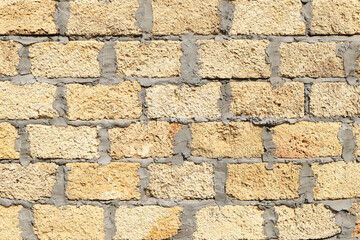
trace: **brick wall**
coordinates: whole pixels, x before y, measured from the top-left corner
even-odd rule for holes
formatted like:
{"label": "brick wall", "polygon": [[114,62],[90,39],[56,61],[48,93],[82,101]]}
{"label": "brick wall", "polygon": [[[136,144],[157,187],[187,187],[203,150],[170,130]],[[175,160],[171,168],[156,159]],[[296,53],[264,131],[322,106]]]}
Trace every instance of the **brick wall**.
{"label": "brick wall", "polygon": [[0,239],[23,239],[27,240],[66,239],[83,240],[140,239],[346,239],[360,237],[360,142],[360,0],[64,0],[1,0],[0,8]]}

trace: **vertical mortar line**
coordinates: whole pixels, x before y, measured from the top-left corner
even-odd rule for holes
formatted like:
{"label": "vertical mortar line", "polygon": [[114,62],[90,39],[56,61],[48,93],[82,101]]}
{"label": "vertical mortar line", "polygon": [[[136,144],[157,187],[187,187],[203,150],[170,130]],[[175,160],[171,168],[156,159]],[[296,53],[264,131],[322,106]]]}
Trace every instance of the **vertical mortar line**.
{"label": "vertical mortar line", "polygon": [[101,165],[106,165],[110,163],[111,161],[111,156],[109,155],[110,147],[110,143],[108,131],[106,128],[102,127],[98,127],[98,136],[100,140],[99,147],[98,145],[98,150],[100,154],[100,156],[98,160],[98,163]]}
{"label": "vertical mortar line", "polygon": [[22,231],[20,235],[24,240],[38,240],[38,239],[34,232],[33,227],[34,221],[34,217],[33,212],[31,208],[25,207],[23,206],[19,213],[19,224],[18,226]]}
{"label": "vertical mortar line", "polygon": [[338,56],[343,58],[343,62],[346,80],[347,80],[348,84],[355,85],[359,85],[360,83],[359,77],[357,76],[356,71],[356,70],[358,66],[357,60],[360,54],[359,48],[360,46],[360,42],[358,41],[352,41],[345,46],[346,49],[342,51],[338,51],[341,50],[342,45],[338,46],[337,49],[337,54]]}
{"label": "vertical mortar line", "polygon": [[229,82],[227,81],[225,82],[223,82],[220,88],[221,96],[221,97],[218,101],[218,105],[221,115],[221,119],[224,124],[228,124],[233,116],[234,115],[230,112],[232,97],[231,87]]}
{"label": "vertical mortar line", "polygon": [[268,127],[264,126],[261,133],[262,143],[263,141],[264,152],[262,156],[262,161],[268,163],[266,167],[268,169],[273,169],[275,163],[277,158],[276,153],[276,146],[274,142],[273,141],[273,136],[272,138],[273,131]]}
{"label": "vertical mortar line", "polygon": [[228,176],[228,166],[226,162],[218,161],[214,164],[214,180],[215,196],[215,200],[216,204],[220,207],[226,205],[227,201],[226,187],[226,183]]}
{"label": "vertical mortar line", "polygon": [[183,209],[182,213],[180,215],[181,226],[179,231],[172,239],[176,240],[193,239],[193,233],[195,232],[196,228],[196,222],[195,215],[197,211],[201,206],[198,205],[194,202],[188,202],[190,203],[185,203],[182,205]]}
{"label": "vertical mortar line", "polygon": [[220,28],[221,33],[225,35],[229,35],[232,25],[234,17],[235,5],[230,1],[232,0],[221,0],[218,6],[219,13],[221,17],[220,24],[219,28]]}
{"label": "vertical mortar line", "polygon": [[313,189],[316,185],[316,181],[313,170],[312,171],[311,165],[309,162],[305,162],[303,163],[302,164],[302,168],[300,169],[299,188],[298,193],[302,202],[305,203],[309,203],[313,202],[314,198],[314,194]]}
{"label": "vertical mortar line", "polygon": [[51,194],[51,201],[54,205],[58,207],[67,204],[68,200],[66,196],[66,176],[67,172],[66,167],[65,165],[59,165],[56,174],[56,182],[52,189]]}
{"label": "vertical mortar line", "polygon": [[104,224],[105,240],[112,240],[113,238],[116,234],[116,226],[115,219],[116,207],[115,205],[111,203],[110,205],[107,205],[103,207],[104,209],[104,221],[103,219]]}
{"label": "vertical mortar line", "polygon": [[70,14],[70,3],[67,1],[61,1],[56,3],[56,9],[53,15],[56,27],[58,30],[60,35],[62,36],[66,36],[66,27]]}
{"label": "vertical mortar line", "polygon": [[100,83],[103,84],[111,84],[116,83],[118,82],[116,74],[117,69],[116,62],[116,52],[114,47],[115,43],[116,42],[109,40],[111,41],[105,41],[104,44],[103,48],[102,48],[98,57],[98,59],[100,66],[100,70],[101,74]]}
{"label": "vertical mortar line", "polygon": [[275,208],[276,207],[268,205],[270,206],[260,206],[259,208],[264,210],[264,212],[262,215],[262,216],[264,220],[264,233],[268,240],[269,239],[278,239],[279,235],[279,231],[276,226],[277,221],[278,219],[278,215],[275,210]]}
{"label": "vertical mortar line", "polygon": [[31,73],[31,62],[29,58],[29,46],[26,44],[21,43],[22,45],[18,52],[20,59],[19,63],[16,67],[18,71],[19,75],[18,75],[13,79],[12,80],[13,83],[18,84],[32,83],[35,82],[35,78]]}
{"label": "vertical mortar line", "polygon": [[310,96],[312,85],[312,83],[304,83],[304,115],[306,118],[310,118],[311,117],[310,102],[311,101]]}
{"label": "vertical mortar line", "polygon": [[188,124],[184,124],[180,130],[175,134],[174,139],[173,156],[171,160],[172,164],[175,165],[182,165],[184,161],[185,160],[189,158],[191,154],[191,149],[189,145],[192,137],[190,129]]}
{"label": "vertical mortar line", "polygon": [[139,187],[140,195],[140,202],[142,203],[146,203],[148,199],[148,197],[146,194],[146,189],[148,188],[150,181],[150,172],[147,168],[146,166],[140,166],[142,167],[138,170],[138,174],[140,179]]}
{"label": "vertical mortar line", "polygon": [[189,33],[182,36],[181,37],[181,45],[183,54],[180,59],[181,65],[180,72],[181,70],[181,79],[183,83],[194,84],[199,84],[201,79],[198,76],[198,46],[196,42],[196,37],[195,39],[194,34]]}
{"label": "vertical mortar line", "polygon": [[138,10],[136,12],[135,16],[136,20],[136,24],[142,31],[142,39],[152,39],[153,16],[152,5],[152,0],[138,0],[139,6]]}
{"label": "vertical mortar line", "polygon": [[339,140],[342,144],[342,157],[344,161],[349,162],[354,160],[354,159],[353,155],[356,150],[356,145],[355,138],[353,133],[352,128],[348,123],[342,123],[342,125],[339,130],[338,134],[338,138]]}
{"label": "vertical mortar line", "polygon": [[67,89],[65,84],[63,83],[59,83],[56,90],[55,96],[55,100],[53,103],[53,108],[57,110],[59,117],[55,117],[53,120],[53,124],[55,125],[62,126],[67,126],[68,124],[68,119],[67,114],[66,114],[69,108],[67,105],[66,97],[66,93]]}
{"label": "vertical mortar line", "polygon": [[147,111],[146,94],[146,88],[142,86],[141,85],[141,89],[138,94],[138,95],[140,102],[140,103],[142,107],[142,113],[140,117],[140,121],[146,124],[149,120],[147,116]]}
{"label": "vertical mortar line", "polygon": [[346,211],[342,210],[335,215],[335,218],[337,225],[341,227],[341,231],[340,234],[337,235],[337,239],[355,239],[351,237],[355,227],[357,218],[356,216]]}
{"label": "vertical mortar line", "polygon": [[279,76],[279,68],[281,60],[280,52],[279,51],[280,43],[281,43],[279,39],[275,37],[271,37],[269,38],[270,42],[266,49],[266,59],[267,61],[270,65],[271,72],[270,81],[273,87],[276,87],[284,84],[285,81]]}
{"label": "vertical mortar line", "polygon": [[28,134],[26,130],[26,124],[19,124],[19,132],[20,150],[20,161],[21,165],[26,167],[30,164],[31,160],[30,153],[29,155],[30,144],[28,138]]}
{"label": "vertical mortar line", "polygon": [[301,11],[301,16],[302,16],[305,23],[306,24],[305,35],[308,36],[310,35],[311,24],[312,14],[312,0],[301,0],[303,5]]}

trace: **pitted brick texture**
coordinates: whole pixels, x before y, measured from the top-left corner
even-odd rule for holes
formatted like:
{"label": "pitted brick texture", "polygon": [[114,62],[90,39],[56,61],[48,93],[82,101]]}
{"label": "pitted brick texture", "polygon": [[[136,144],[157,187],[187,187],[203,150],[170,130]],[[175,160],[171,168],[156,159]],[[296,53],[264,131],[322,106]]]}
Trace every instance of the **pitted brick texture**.
{"label": "pitted brick texture", "polygon": [[22,208],[22,206],[19,205],[7,207],[0,206],[0,214],[1,218],[0,219],[0,240],[6,240],[11,239],[16,240],[20,240],[23,238],[19,235],[21,234],[21,229],[18,227],[19,223],[19,212]]}
{"label": "pitted brick texture", "polygon": [[3,122],[4,123],[0,123],[0,158],[3,159],[18,159],[20,155],[18,151],[15,148],[16,140],[18,137],[18,131],[14,126],[9,123]]}
{"label": "pitted brick texture", "polygon": [[1,64],[0,71],[0,75],[7,76],[14,76],[18,74],[17,66],[19,63],[20,59],[19,52],[22,46],[20,44],[13,41],[0,41],[0,53],[1,51],[0,58],[0,66]]}
{"label": "pitted brick texture", "polygon": [[353,231],[352,237],[359,237],[360,235],[360,203],[358,202],[354,202],[352,206],[349,211],[352,213],[356,215],[357,219],[356,224],[354,228],[354,233]]}

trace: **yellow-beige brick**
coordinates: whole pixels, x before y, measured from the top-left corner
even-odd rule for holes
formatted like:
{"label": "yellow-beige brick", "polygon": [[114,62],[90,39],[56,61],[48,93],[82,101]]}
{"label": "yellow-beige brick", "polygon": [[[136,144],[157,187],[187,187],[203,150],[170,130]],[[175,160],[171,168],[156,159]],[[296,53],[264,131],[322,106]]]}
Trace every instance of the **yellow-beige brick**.
{"label": "yellow-beige brick", "polygon": [[56,34],[58,33],[54,20],[53,15],[55,12],[56,5],[56,1],[52,0],[2,0],[0,3],[0,35],[33,35]]}
{"label": "yellow-beige brick", "polygon": [[147,89],[146,92],[147,116],[151,118],[173,117],[178,118],[191,118],[198,117],[217,118],[222,117],[218,106],[218,102],[222,96],[220,91],[221,83],[210,83],[197,87],[192,87],[185,85],[181,85],[179,86],[170,84],[168,85],[157,85]]}
{"label": "yellow-beige brick", "polygon": [[71,41],[65,44],[57,42],[46,42],[33,44],[29,48],[29,56],[31,63],[31,71],[33,75],[37,77],[58,78],[75,78],[98,77],[100,76],[100,67],[98,59],[98,56],[103,46],[103,43],[95,41]]}
{"label": "yellow-beige brick", "polygon": [[220,0],[210,0],[206,1],[196,0],[155,0],[152,2],[153,12],[153,26],[152,31],[154,35],[179,35],[190,32],[196,34],[215,34],[219,32],[219,27],[221,18],[218,7]]}
{"label": "yellow-beige brick", "polygon": [[[20,44],[11,40],[9,41],[0,41],[0,53],[1,51],[0,58],[0,75],[7,76],[14,76],[18,74],[17,65],[19,64],[20,58],[19,53],[18,53],[22,46]],[[1,2],[0,4],[0,9],[1,7]],[[0,24],[1,26],[1,22],[0,20]],[[1,19],[1,14],[0,17]],[[1,27],[0,30],[1,32]]]}
{"label": "yellow-beige brick", "polygon": [[134,123],[125,128],[114,128],[109,130],[109,137],[111,144],[110,154],[114,159],[129,158],[137,158],[160,157],[169,157],[173,155],[174,139],[175,134],[181,129],[181,124],[164,122],[159,122],[151,121],[146,124]]}
{"label": "yellow-beige brick", "polygon": [[69,126],[65,127],[59,126],[33,125],[28,125],[26,129],[30,143],[30,155],[35,158],[59,158],[74,159],[83,158],[90,159],[99,157],[98,149],[99,141],[97,137],[97,128],[84,126],[78,127]]}
{"label": "yellow-beige brick", "polygon": [[316,163],[312,165],[313,172],[316,179],[316,185],[313,190],[314,192],[314,199],[318,200],[335,199],[356,198],[360,197],[360,164],[353,162],[347,163],[342,161],[324,164]]}
{"label": "yellow-beige brick", "polygon": [[265,78],[270,77],[271,72],[270,69],[270,65],[266,60],[266,48],[269,43],[269,40],[232,40],[228,41],[208,40],[198,40],[197,43],[199,46],[199,76],[203,78]]}
{"label": "yellow-beige brick", "polygon": [[297,82],[286,82],[284,85],[273,88],[270,82],[230,82],[232,98],[230,112],[237,116],[245,115],[246,116],[274,117],[295,118],[304,117],[304,84]]}
{"label": "yellow-beige brick", "polygon": [[141,35],[141,29],[136,24],[135,14],[139,6],[138,0],[130,0],[126,1],[118,0],[113,0],[110,2],[106,2],[102,0],[76,0],[70,2],[70,14],[68,22],[66,26],[68,36],[69,35],[90,35],[94,36],[99,35]]}
{"label": "yellow-beige brick", "polygon": [[360,14],[359,16],[360,2],[357,0],[312,0],[312,13],[311,26],[310,33],[314,35],[328,35],[337,34],[341,35],[345,34],[347,35],[351,35],[360,33]]}
{"label": "yellow-beige brick", "polygon": [[262,210],[255,206],[223,206],[220,210],[218,206],[211,206],[207,207],[204,207],[195,214],[197,228],[194,234],[194,239],[197,240],[204,239],[208,240],[229,239],[265,239],[263,224],[264,220],[262,216],[263,212]]}
{"label": "yellow-beige brick", "polygon": [[21,85],[17,85],[7,81],[5,82],[0,82],[0,119],[29,119],[46,118],[50,118],[58,116],[57,111],[53,107],[53,103],[55,99],[56,86],[50,84],[42,83],[37,83]]}
{"label": "yellow-beige brick", "polygon": [[357,202],[353,203],[353,204],[349,211],[354,214],[355,214],[357,218],[356,222],[352,236],[353,237],[360,237],[360,202]]}
{"label": "yellow-beige brick", "polygon": [[148,189],[150,195],[156,198],[173,199],[202,199],[213,198],[215,195],[213,177],[214,179],[214,172],[213,165],[206,163],[196,164],[192,162],[185,162],[180,166],[172,166],[168,164],[151,164],[148,168],[150,171],[150,181]]}
{"label": "yellow-beige brick", "polygon": [[69,108],[67,113],[70,120],[90,120],[113,119],[135,119],[141,117],[142,108],[138,94],[142,87],[136,82],[125,81],[121,83],[112,85],[102,85],[90,86],[78,84],[71,84],[67,85],[66,100]]}
{"label": "yellow-beige brick", "polygon": [[0,240],[20,240],[24,239],[19,235],[22,233],[22,230],[18,227],[19,223],[19,213],[23,206],[17,205],[14,206],[6,207],[0,206]]}
{"label": "yellow-beige brick", "polygon": [[338,132],[342,123],[336,122],[301,122],[294,124],[282,124],[273,128],[274,132],[273,137],[273,141],[276,146],[276,153],[279,158],[305,158],[328,157],[337,157],[341,156],[342,150],[342,146],[338,138]]}
{"label": "yellow-beige brick", "polygon": [[182,210],[182,207],[173,207],[169,208],[157,206],[152,206],[130,207],[122,206],[117,209],[115,216],[116,230],[115,239],[148,240],[146,239],[168,239],[177,234],[181,224],[179,219],[179,215]]}
{"label": "yellow-beige brick", "polygon": [[281,43],[279,49],[281,57],[281,63],[279,67],[280,75],[284,77],[291,77],[289,78],[300,77],[325,78],[345,77],[343,62],[343,59],[337,55],[336,48],[341,43],[335,42],[321,42],[315,43],[295,42],[293,43]]}
{"label": "yellow-beige brick", "polygon": [[117,42],[114,47],[116,51],[117,73],[119,76],[130,77],[149,77],[153,78],[174,77],[180,76],[180,58],[183,54],[181,48],[181,41],[172,41],[156,40],[149,43],[141,43],[138,41]]}
{"label": "yellow-beige brick", "polygon": [[39,163],[31,164],[26,167],[24,167],[17,163],[12,164],[0,164],[0,197],[10,199],[33,200],[37,200],[51,197],[51,193],[52,189],[56,182],[56,177],[57,165],[53,163]]}
{"label": "yellow-beige brick", "polygon": [[50,205],[42,205],[36,204],[33,208],[34,217],[35,221],[34,226],[34,232],[40,240],[56,239],[79,240],[101,240],[105,238],[104,227],[104,210],[100,207],[85,205],[79,207],[71,205],[62,206],[58,208]]}
{"label": "yellow-beige brick", "polygon": [[271,0],[259,0],[255,1],[243,0],[236,0],[232,2],[235,6],[234,17],[230,33],[233,34],[247,34],[270,35],[305,35],[305,30],[306,28],[305,23],[301,14],[302,8],[301,0],[279,0],[275,1]]}
{"label": "yellow-beige brick", "polygon": [[358,157],[360,156],[360,125],[353,125],[352,128],[353,133],[356,146],[355,148],[355,152],[354,152],[353,156]]}
{"label": "yellow-beige brick", "polygon": [[312,86],[310,96],[310,111],[314,116],[321,117],[341,117],[356,116],[360,115],[360,87],[350,85],[344,82],[325,82],[323,83],[314,83]]}
{"label": "yellow-beige brick", "polygon": [[70,163],[65,165],[71,169],[68,173],[68,181],[66,190],[68,199],[81,200],[110,200],[112,199],[123,200],[140,199],[140,194],[138,185],[140,181],[137,171],[140,167],[140,163],[124,163],[114,162],[104,166],[94,163]]}
{"label": "yellow-beige brick", "polygon": [[9,123],[3,122],[4,123],[0,123],[0,159],[17,159],[20,157],[20,153],[15,148],[16,140],[18,137],[18,131],[14,126]]}
{"label": "yellow-beige brick", "polygon": [[[360,59],[359,57],[356,61],[355,66],[355,76],[356,74],[359,78],[360,76]],[[360,47],[359,46],[358,51],[360,51]]]}
{"label": "yellow-beige brick", "polygon": [[254,125],[248,122],[232,122],[225,126],[222,122],[205,122],[203,123],[195,123],[191,124],[192,139],[190,146],[192,149],[192,155],[201,157],[210,158],[226,157],[233,158],[248,158],[261,157],[262,153],[264,152],[261,135],[262,128]]}
{"label": "yellow-beige brick", "polygon": [[290,163],[281,163],[275,164],[273,169],[269,170],[266,169],[266,163],[253,163],[249,164],[228,164],[228,177],[226,183],[226,193],[240,200],[255,200],[288,199],[293,199],[299,197],[298,191],[300,184],[299,185],[300,171],[300,166]]}
{"label": "yellow-beige brick", "polygon": [[316,204],[305,204],[301,207],[297,208],[293,208],[285,206],[275,206],[275,209],[279,217],[278,218],[276,226],[279,231],[279,239],[284,239],[288,240],[297,239],[321,239],[331,237],[341,232],[341,228],[336,224],[335,218],[335,214],[329,209],[328,209],[322,204],[314,205]]}

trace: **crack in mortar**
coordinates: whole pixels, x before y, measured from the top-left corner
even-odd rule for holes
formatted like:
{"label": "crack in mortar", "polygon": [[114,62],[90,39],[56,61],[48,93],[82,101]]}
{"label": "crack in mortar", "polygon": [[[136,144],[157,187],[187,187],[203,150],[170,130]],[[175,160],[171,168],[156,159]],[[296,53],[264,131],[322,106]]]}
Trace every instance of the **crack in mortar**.
{"label": "crack in mortar", "polygon": [[352,128],[349,124],[343,122],[338,133],[338,138],[339,140],[342,144],[342,157],[347,163],[353,160],[353,155],[355,151],[356,147],[355,138],[353,133]]}
{"label": "crack in mortar", "polygon": [[231,29],[234,16],[235,6],[231,1],[232,0],[221,0],[219,5],[218,8],[219,11],[221,16],[220,26],[220,30],[223,34],[228,35],[229,35],[230,29]]}
{"label": "crack in mortar", "polygon": [[181,37],[181,45],[183,53],[184,54],[180,57],[181,67],[180,69],[181,73],[182,82],[190,84],[195,84],[193,85],[199,84],[201,79],[197,76],[198,70],[198,60],[199,56],[198,51],[198,46],[194,37],[194,34],[189,33],[182,36]]}
{"label": "crack in mortar", "polygon": [[107,129],[102,127],[98,127],[98,137],[100,140],[100,142],[98,146],[98,150],[100,154],[100,156],[98,160],[98,163],[101,165],[106,165],[110,163],[111,162],[111,158],[109,154],[110,147],[110,143],[108,131]]}
{"label": "crack in mortar", "polygon": [[266,169],[268,169],[269,170],[274,168],[274,165],[277,158],[276,153],[276,146],[274,142],[273,141],[272,134],[275,133],[271,129],[267,127],[263,127],[261,134],[264,149],[264,153],[262,155],[262,161],[264,162],[268,162]]}
{"label": "crack in mortar", "polygon": [[119,79],[116,74],[117,69],[116,60],[116,52],[114,48],[115,42],[113,41],[105,41],[104,44],[103,48],[102,48],[98,57],[98,62],[99,60],[101,74],[100,83],[103,84],[111,84],[118,83]]}
{"label": "crack in mortar", "polygon": [[310,97],[312,85],[312,83],[305,83],[304,86],[304,116],[310,117],[311,114],[310,109]]}
{"label": "crack in mortar", "polygon": [[57,207],[68,204],[67,203],[66,192],[67,176],[67,174],[66,176],[67,171],[65,166],[59,166],[56,173],[56,182],[52,189],[51,193],[51,197],[50,202],[51,204],[56,206]]}
{"label": "crack in mortar", "polygon": [[18,227],[22,230],[22,233],[19,235],[25,240],[36,240],[38,239],[34,232],[33,228],[34,220],[35,222],[33,214],[31,210],[27,208],[22,208],[19,213],[19,223]]}
{"label": "crack in mortar", "polygon": [[136,25],[142,30],[143,34],[143,39],[146,39],[151,37],[151,33],[153,25],[153,17],[152,4],[152,0],[138,0],[139,6],[138,10],[137,10],[135,15],[136,21]]}
{"label": "crack in mortar", "polygon": [[305,203],[309,203],[313,202],[314,198],[313,188],[314,188],[316,184],[316,180],[314,174],[314,173],[309,162],[304,162],[303,164],[302,162],[302,167],[300,170],[300,174],[299,183],[300,185],[298,191],[300,197]]}
{"label": "crack in mortar", "polygon": [[311,27],[312,11],[312,0],[302,0],[302,4],[303,4],[301,11],[301,16],[306,25],[306,29],[305,32],[306,36],[309,36]]}
{"label": "crack in mortar", "polygon": [[65,35],[67,30],[66,27],[70,14],[70,3],[65,1],[61,1],[56,4],[56,9],[53,15],[53,19],[54,17],[56,27],[61,35]]}
{"label": "crack in mortar", "polygon": [[111,205],[104,206],[104,221],[103,219],[104,224],[105,240],[109,240],[113,239],[114,236],[115,238],[116,232],[115,215],[117,207],[113,204],[109,204]]}

